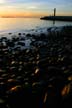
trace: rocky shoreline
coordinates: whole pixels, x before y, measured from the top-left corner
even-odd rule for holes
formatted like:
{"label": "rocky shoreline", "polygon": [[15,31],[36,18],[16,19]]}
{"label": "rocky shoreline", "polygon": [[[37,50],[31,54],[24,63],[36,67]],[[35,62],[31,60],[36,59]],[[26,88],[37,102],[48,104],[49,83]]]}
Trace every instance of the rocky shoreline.
{"label": "rocky shoreline", "polygon": [[46,30],[40,32],[32,33],[24,34],[26,33],[18,33],[18,35],[12,35],[12,33],[10,33],[8,34],[12,37],[10,38],[5,37],[7,36],[0,37],[0,108],[15,108],[19,107],[20,108],[26,107],[27,108],[29,106],[33,108],[49,108],[53,105],[59,107],[69,105],[67,106],[72,106],[72,102],[71,104],[72,98],[72,26],[64,26],[60,28],[60,27],[49,28]]}

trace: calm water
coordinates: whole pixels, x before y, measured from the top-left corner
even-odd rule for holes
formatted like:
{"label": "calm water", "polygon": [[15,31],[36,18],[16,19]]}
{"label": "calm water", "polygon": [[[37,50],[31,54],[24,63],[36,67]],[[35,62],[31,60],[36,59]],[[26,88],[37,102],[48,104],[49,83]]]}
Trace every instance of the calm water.
{"label": "calm water", "polygon": [[22,31],[25,30],[23,31],[29,30],[42,28],[56,26],[70,25],[72,25],[72,22],[66,22],[56,21],[54,25],[53,22],[54,21],[49,21],[41,20],[38,18],[0,18],[0,35],[1,33],[14,32]]}

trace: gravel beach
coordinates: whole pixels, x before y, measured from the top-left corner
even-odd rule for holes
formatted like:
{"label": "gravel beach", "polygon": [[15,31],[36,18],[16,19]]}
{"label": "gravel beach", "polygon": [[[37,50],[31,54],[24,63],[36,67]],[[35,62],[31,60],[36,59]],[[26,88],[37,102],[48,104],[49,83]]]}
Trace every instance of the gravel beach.
{"label": "gravel beach", "polygon": [[[25,34],[26,33],[19,33],[16,35],[15,35],[11,33],[8,34],[8,37],[6,36],[0,37],[0,108],[27,108],[28,106],[32,108],[51,108],[51,106],[56,107],[61,107],[64,105],[65,108],[68,105],[70,108],[72,105],[72,26],[64,26],[62,27],[56,27],[52,28],[52,27],[41,31],[29,33]],[[7,38],[9,37],[10,35],[10,38]]]}

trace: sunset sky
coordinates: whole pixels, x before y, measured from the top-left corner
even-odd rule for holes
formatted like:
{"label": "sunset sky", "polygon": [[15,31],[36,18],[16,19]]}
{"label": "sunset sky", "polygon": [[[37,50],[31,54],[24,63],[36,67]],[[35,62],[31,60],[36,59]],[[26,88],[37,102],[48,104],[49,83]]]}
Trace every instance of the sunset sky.
{"label": "sunset sky", "polygon": [[57,10],[57,15],[71,15],[72,17],[72,0],[0,0],[0,16],[4,16],[17,17],[39,17],[47,15],[52,15],[53,13],[53,9],[56,8]]}

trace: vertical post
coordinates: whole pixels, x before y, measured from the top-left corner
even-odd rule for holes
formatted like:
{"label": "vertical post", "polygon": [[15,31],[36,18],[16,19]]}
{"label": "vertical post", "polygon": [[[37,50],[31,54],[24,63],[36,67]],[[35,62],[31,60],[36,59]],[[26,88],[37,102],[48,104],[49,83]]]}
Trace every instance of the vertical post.
{"label": "vertical post", "polygon": [[54,12],[53,21],[53,25],[55,25],[55,20],[56,12],[56,8],[54,8]]}
{"label": "vertical post", "polygon": [[54,8],[54,18],[56,15],[56,8]]}

